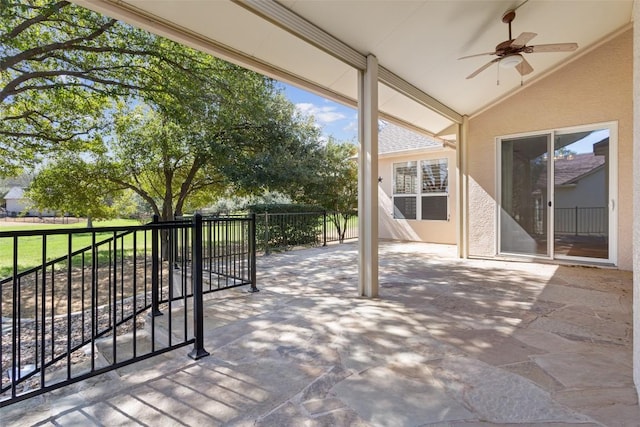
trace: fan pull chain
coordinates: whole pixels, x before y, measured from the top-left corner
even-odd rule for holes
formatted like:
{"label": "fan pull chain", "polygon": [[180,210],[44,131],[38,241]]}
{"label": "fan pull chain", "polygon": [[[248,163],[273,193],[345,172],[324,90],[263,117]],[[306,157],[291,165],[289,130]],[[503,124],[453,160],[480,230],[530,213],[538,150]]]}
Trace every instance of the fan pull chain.
{"label": "fan pull chain", "polygon": [[497,69],[497,86],[501,85],[500,84],[500,66],[498,62]]}

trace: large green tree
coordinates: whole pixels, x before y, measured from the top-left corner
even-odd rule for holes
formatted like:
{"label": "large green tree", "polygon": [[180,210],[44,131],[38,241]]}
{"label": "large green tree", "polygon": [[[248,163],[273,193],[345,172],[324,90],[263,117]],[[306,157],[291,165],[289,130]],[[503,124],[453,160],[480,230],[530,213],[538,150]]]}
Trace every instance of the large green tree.
{"label": "large green tree", "polygon": [[319,162],[323,166],[314,170],[314,175],[306,184],[303,200],[307,203],[321,206],[328,211],[329,218],[336,228],[340,242],[344,240],[349,219],[357,215],[358,198],[357,189],[357,182],[358,178],[356,157],[358,153],[357,145],[346,142],[339,142],[330,137],[322,150]]}
{"label": "large green tree", "polygon": [[[276,89],[272,80],[64,1],[48,0],[1,0],[3,6],[0,12],[0,155],[0,174],[7,174],[20,166],[36,164],[45,153],[47,162],[32,187],[31,195],[39,206],[79,212],[101,217],[113,211],[99,208],[117,191],[128,190],[135,192],[164,220],[185,209],[205,205],[222,186],[244,193],[258,192],[268,188],[295,191],[307,168],[301,164],[314,152],[318,134],[311,121],[295,115],[293,107]],[[78,183],[86,183],[78,192]]]}
{"label": "large green tree", "polygon": [[74,179],[65,179],[53,188],[46,188],[48,180],[35,178],[30,194],[38,206],[51,208],[55,197],[47,197],[54,191],[60,194],[59,200],[73,200],[76,210],[84,213],[85,207],[103,204],[105,195],[128,189],[139,195],[162,220],[171,220],[176,215],[206,206],[230,188],[237,194],[257,194],[267,189],[291,192],[301,191],[304,182],[315,175],[314,169],[322,166],[316,161],[321,155],[317,128],[310,119],[296,115],[293,105],[280,94],[270,79],[211,58],[211,81],[183,82],[193,88],[193,96],[178,105],[163,102],[165,97],[155,96],[155,104],[124,105],[114,116],[116,132],[103,140],[103,148],[81,158],[75,157],[72,166],[66,156],[47,165],[40,174],[47,176],[65,173],[65,168],[91,182],[90,188],[98,189],[81,196],[75,194]]}
{"label": "large green tree", "polygon": [[[264,77],[64,1],[48,0],[0,0],[0,47],[0,175],[20,166],[37,164],[45,153],[48,159],[40,178],[33,185],[32,196],[40,206],[53,203],[54,198],[45,196],[66,189],[67,194],[56,199],[76,208],[76,212],[89,211],[104,202],[100,196],[120,190],[134,190],[162,219],[171,219],[174,212],[201,205],[222,185],[247,193],[269,189],[295,191],[309,169],[301,164],[315,152],[316,129],[311,121],[295,115],[293,106],[280,95],[271,80]],[[61,178],[60,183],[44,191],[45,177],[63,174],[66,168],[70,176],[82,172],[91,185],[82,196],[73,185],[81,180]]]}
{"label": "large green tree", "polygon": [[100,139],[107,131],[109,121],[105,120],[115,99],[132,96],[142,98],[179,91],[180,86],[170,84],[165,77],[168,72],[198,73],[199,57],[171,42],[102,15],[64,1],[48,0],[0,0],[0,174],[7,175],[24,166],[34,165],[53,150],[84,150],[100,143]]}

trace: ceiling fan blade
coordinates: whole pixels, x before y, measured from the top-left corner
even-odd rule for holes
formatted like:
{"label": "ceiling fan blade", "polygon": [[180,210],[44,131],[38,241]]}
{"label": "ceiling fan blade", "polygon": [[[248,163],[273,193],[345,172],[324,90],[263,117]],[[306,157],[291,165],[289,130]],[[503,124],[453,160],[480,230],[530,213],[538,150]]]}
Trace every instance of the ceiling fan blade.
{"label": "ceiling fan blade", "polygon": [[459,59],[457,60],[464,59],[475,57],[490,55],[492,55],[496,54],[495,50],[494,52],[488,52],[477,54],[466,56],[464,56],[456,59]]}
{"label": "ceiling fan blade", "polygon": [[494,63],[500,61],[501,58],[496,58],[481,67],[468,76],[466,79],[470,79],[474,77],[486,69]]}
{"label": "ceiling fan blade", "polygon": [[527,75],[534,71],[534,70],[530,63],[523,57],[522,62],[515,67],[516,69],[522,76]]}
{"label": "ceiling fan blade", "polygon": [[526,32],[522,32],[516,39],[514,39],[510,46],[516,48],[522,47],[526,45],[526,43],[532,39],[537,36],[537,33]]}
{"label": "ceiling fan blade", "polygon": [[578,43],[558,43],[554,44],[547,44],[532,46],[527,47],[527,53],[553,52],[570,52],[575,51],[578,47]]}

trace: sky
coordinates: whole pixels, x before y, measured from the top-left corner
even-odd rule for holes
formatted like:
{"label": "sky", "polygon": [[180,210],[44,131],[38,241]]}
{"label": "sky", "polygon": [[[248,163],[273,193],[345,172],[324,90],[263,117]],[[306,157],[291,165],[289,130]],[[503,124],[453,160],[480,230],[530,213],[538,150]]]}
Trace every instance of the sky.
{"label": "sky", "polygon": [[348,107],[287,84],[281,83],[285,95],[296,107],[301,112],[308,115],[312,115],[319,126],[324,138],[332,136],[339,141],[357,141],[357,113],[356,109]]}
{"label": "sky", "polygon": [[591,133],[585,137],[566,147],[576,153],[593,153],[593,144],[598,142],[609,136],[609,129],[601,129],[603,130],[598,130]]}
{"label": "sky", "polygon": [[[357,113],[356,109],[348,107],[290,85],[279,82],[286,96],[296,107],[302,113],[314,116],[317,124],[320,126],[324,139],[332,136],[339,141],[348,141],[357,142]],[[578,153],[593,153],[593,144],[608,136],[608,129],[596,131],[582,139],[575,142],[568,147],[572,151]]]}

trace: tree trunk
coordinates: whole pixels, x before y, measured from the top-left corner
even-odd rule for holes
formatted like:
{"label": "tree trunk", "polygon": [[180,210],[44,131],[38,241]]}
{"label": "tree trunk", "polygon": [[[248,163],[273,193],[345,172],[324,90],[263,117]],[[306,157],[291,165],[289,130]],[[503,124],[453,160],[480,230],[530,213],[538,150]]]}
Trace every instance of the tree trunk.
{"label": "tree trunk", "polygon": [[87,228],[93,228],[93,221],[91,216],[88,216],[87,219]]}

